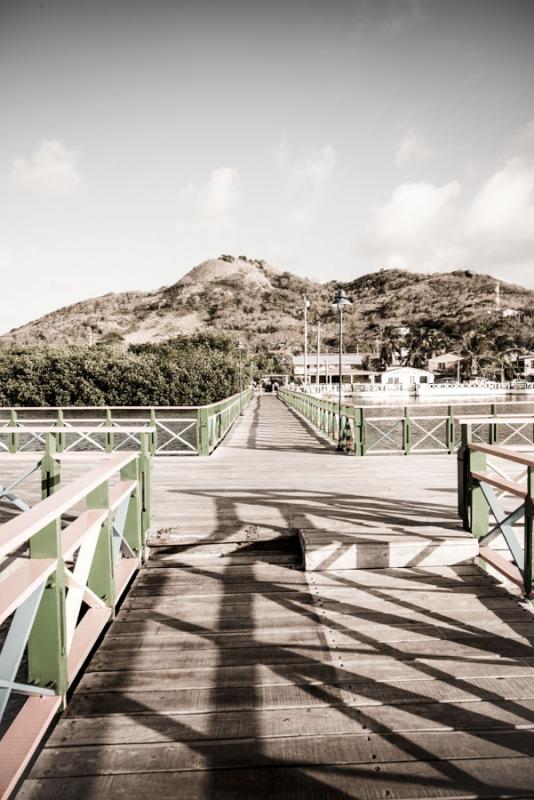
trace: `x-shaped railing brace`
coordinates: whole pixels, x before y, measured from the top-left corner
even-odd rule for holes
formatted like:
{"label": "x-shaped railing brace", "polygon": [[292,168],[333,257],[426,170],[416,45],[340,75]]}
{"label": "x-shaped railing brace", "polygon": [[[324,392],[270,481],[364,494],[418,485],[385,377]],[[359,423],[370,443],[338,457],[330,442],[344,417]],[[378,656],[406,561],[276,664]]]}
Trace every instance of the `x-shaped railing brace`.
{"label": "x-shaped railing brace", "polygon": [[417,449],[428,437],[432,438],[440,447],[440,449],[447,449],[445,442],[440,440],[434,435],[437,430],[445,423],[442,419],[429,431],[426,429],[415,420],[411,418],[412,426],[418,429],[425,434],[425,435],[412,445],[412,451]]}
{"label": "x-shaped railing brace", "polygon": [[160,428],[168,433],[171,438],[162,445],[158,447],[156,452],[159,453],[165,452],[165,448],[175,440],[181,442],[186,448],[196,452],[196,447],[192,445],[186,440],[182,438],[182,435],[195,426],[197,422],[194,420],[189,422],[183,429],[178,432],[173,431],[162,423],[160,420],[156,420],[156,427]]}
{"label": "x-shaped railing brace", "polygon": [[494,527],[479,540],[479,546],[486,546],[497,537],[502,534],[517,566],[523,575],[524,573],[524,554],[517,540],[512,526],[524,516],[525,510],[524,504],[522,504],[508,515],[503,511],[491,486],[480,481],[479,485],[496,523]]}
{"label": "x-shaped railing brace", "polygon": [[40,463],[32,466],[31,469],[18,478],[11,484],[7,487],[0,484],[0,500],[5,499],[21,511],[25,512],[29,510],[30,506],[12,491],[38,469],[40,468]]}
{"label": "x-shaped railing brace", "polygon": [[45,578],[41,583],[25,600],[16,610],[14,614],[0,654],[0,720],[1,720],[12,691],[25,694],[52,695],[56,693],[51,689],[19,683],[15,680],[41,600],[43,592],[48,578]]}
{"label": "x-shaped railing brace", "polygon": [[389,439],[397,448],[399,443],[395,441],[391,434],[399,424],[403,420],[396,420],[394,424],[386,431],[384,432],[377,426],[374,423],[367,421],[368,427],[377,431],[381,436],[373,444],[368,447],[368,451],[375,449],[378,444],[384,439]]}

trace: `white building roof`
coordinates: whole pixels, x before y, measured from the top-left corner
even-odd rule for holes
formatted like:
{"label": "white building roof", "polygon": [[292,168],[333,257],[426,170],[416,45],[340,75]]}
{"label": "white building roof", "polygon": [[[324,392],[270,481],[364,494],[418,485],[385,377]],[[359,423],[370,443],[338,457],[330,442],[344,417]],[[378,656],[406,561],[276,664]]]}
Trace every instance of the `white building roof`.
{"label": "white building roof", "polygon": [[416,374],[421,375],[430,375],[434,374],[431,371],[419,368],[404,366],[399,366],[397,367],[391,367],[387,368],[383,374],[389,375],[395,373],[403,375],[412,375]]}
{"label": "white building roof", "polygon": [[[360,366],[365,358],[373,354],[365,353],[342,353],[342,365],[347,366],[353,365]],[[320,366],[325,364],[337,366],[339,363],[339,354],[324,353],[320,353],[319,358]],[[303,353],[298,355],[293,355],[292,358],[294,366],[304,366],[304,357]],[[308,352],[308,365],[316,364],[317,358],[317,354],[313,352]]]}

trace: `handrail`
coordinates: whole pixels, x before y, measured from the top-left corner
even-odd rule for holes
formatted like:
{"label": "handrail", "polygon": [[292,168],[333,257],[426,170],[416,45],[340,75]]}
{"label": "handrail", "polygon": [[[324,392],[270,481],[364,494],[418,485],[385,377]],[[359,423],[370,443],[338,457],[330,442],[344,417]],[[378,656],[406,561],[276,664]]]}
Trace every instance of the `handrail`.
{"label": "handrail", "polygon": [[[10,556],[10,562],[0,579],[0,620],[12,619],[2,646],[0,701],[0,719],[12,692],[27,694],[27,699],[0,741],[0,798],[8,797],[57,711],[65,705],[67,691],[103,630],[112,617],[114,609],[144,557],[151,512],[151,459],[148,435],[143,428],[141,451],[108,454],[85,474],[60,489],[59,478],[62,455],[55,451],[55,436],[47,433],[46,452],[40,455],[43,499],[31,508],[0,526],[0,561]],[[21,683],[16,677],[25,653],[27,657],[27,683]],[[67,513],[76,517],[65,527],[63,518]],[[84,503],[87,510],[77,511],[79,503]]]}
{"label": "handrail", "polygon": [[28,541],[33,535],[60,516],[68,511],[102,483],[108,480],[121,469],[137,458],[137,454],[133,452],[110,456],[105,462],[51,495],[23,514],[17,516],[0,526],[0,559],[4,558],[9,552],[20,547]]}
{"label": "handrail", "polygon": [[[252,389],[248,388],[223,400],[200,406],[98,406],[22,407],[0,408],[0,450],[18,451],[37,441],[47,432],[53,432],[58,435],[58,450],[64,450],[64,437],[77,435],[67,448],[71,450],[80,446],[113,452],[132,442],[139,443],[139,435],[149,430],[151,434],[151,450],[154,455],[209,455],[225,437],[237,418],[252,398]],[[106,435],[105,444],[95,441],[97,434]],[[93,417],[87,414],[92,411],[97,413]],[[1,440],[8,436],[8,444]],[[23,445],[20,440],[30,438]],[[35,412],[41,412],[41,417],[35,416]]]}
{"label": "handrail", "polygon": [[[528,457],[498,445],[474,443],[468,441],[464,427],[462,445],[458,454],[458,512],[464,527],[479,541],[479,556],[483,563],[493,568],[522,589],[527,597],[531,596],[533,589],[534,553],[533,546],[534,514],[534,457]],[[519,464],[527,469],[515,476],[508,476],[502,467],[489,460],[490,457],[506,464]],[[510,559],[504,557],[489,545],[501,536],[507,548]],[[500,497],[515,497],[523,501],[513,509],[503,507]],[[516,537],[515,525],[523,518],[523,547]],[[490,525],[490,515],[494,522]]]}
{"label": "handrail", "polygon": [[[489,443],[513,444],[524,449],[534,449],[534,415],[516,414],[499,414],[499,404],[490,403],[492,416],[459,414],[453,405],[437,404],[446,409],[443,414],[423,413],[434,404],[407,404],[400,408],[396,405],[357,406],[346,402],[342,405],[340,423],[338,403],[307,392],[300,392],[282,387],[277,391],[280,399],[322,431],[333,441],[338,441],[338,428],[341,423],[342,441],[345,450],[358,456],[373,454],[379,455],[397,453],[454,453],[461,444],[460,430],[465,425],[470,426],[470,437],[486,437]],[[393,411],[398,413],[377,415],[376,409]],[[530,406],[534,405],[532,401],[525,401]]]}

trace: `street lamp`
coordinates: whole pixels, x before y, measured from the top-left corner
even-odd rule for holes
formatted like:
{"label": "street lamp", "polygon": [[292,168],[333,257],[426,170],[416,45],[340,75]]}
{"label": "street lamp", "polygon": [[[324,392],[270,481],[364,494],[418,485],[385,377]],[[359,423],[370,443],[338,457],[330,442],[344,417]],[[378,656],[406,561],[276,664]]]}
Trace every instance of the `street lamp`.
{"label": "street lamp", "polygon": [[308,335],[307,314],[310,304],[309,300],[308,300],[306,295],[303,295],[304,305],[304,386],[306,386],[308,382]]}
{"label": "street lamp", "polygon": [[242,395],[243,391],[242,382],[242,353],[245,348],[241,340],[238,340],[236,344],[236,349],[238,353],[239,363],[239,380],[240,402],[240,415],[243,416],[243,399]]}
{"label": "street lamp", "polygon": [[338,289],[333,302],[332,307],[337,309],[339,316],[339,378],[338,401],[338,444],[337,451],[343,450],[342,441],[341,411],[342,405],[342,363],[343,341],[343,312],[345,308],[353,305],[343,289]]}

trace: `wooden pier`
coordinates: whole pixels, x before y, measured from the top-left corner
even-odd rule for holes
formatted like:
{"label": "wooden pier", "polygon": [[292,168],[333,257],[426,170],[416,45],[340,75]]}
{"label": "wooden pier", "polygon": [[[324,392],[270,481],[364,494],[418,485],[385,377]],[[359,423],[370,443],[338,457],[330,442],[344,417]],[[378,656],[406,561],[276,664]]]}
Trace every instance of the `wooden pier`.
{"label": "wooden pier", "polygon": [[154,465],[154,521],[149,556],[78,684],[68,706],[19,791],[21,800],[195,799],[322,800],[349,798],[411,798],[534,797],[534,620],[527,606],[472,564],[477,544],[461,527],[456,511],[456,459],[448,455],[396,455],[362,459],[336,453],[316,432],[272,395],[256,398],[216,452],[206,459],[157,458]]}

